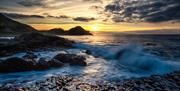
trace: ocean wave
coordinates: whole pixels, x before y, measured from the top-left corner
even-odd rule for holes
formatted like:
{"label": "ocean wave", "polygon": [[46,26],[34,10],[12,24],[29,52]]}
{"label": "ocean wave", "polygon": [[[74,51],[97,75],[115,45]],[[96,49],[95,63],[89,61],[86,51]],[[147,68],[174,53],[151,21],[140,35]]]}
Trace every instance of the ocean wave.
{"label": "ocean wave", "polygon": [[137,72],[145,72],[151,74],[163,74],[175,71],[180,70],[180,62],[176,62],[172,60],[166,60],[159,57],[155,55],[148,53],[144,51],[143,52],[143,47],[135,45],[130,44],[126,45],[113,46],[111,45],[92,45],[80,43],[75,45],[78,48],[91,51],[91,54],[96,57],[101,57],[107,60],[107,61],[111,60],[115,60],[117,61],[117,65],[121,65],[132,71]]}

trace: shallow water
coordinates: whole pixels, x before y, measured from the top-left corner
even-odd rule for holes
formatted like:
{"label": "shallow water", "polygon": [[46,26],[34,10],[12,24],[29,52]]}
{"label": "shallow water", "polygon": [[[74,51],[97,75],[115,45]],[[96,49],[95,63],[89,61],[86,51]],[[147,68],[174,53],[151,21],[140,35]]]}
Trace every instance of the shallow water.
{"label": "shallow water", "polygon": [[[50,51],[36,52],[34,53],[40,57],[44,57],[50,60],[54,56],[59,53],[71,53],[80,55],[84,55],[87,59],[88,66],[84,67],[78,66],[71,66],[67,65],[61,68],[56,69],[52,69],[44,71],[38,71],[24,72],[4,74],[0,74],[0,83],[14,83],[22,85],[22,83],[27,83],[25,84],[31,83],[35,81],[44,79],[51,76],[60,74],[61,75],[71,75],[76,76],[80,79],[87,82],[93,82],[103,80],[111,81],[112,80],[119,80],[136,77],[141,77],[148,76],[156,74],[164,74],[178,70],[180,70],[180,37],[177,35],[165,35],[161,36],[157,35],[123,35],[115,33],[106,33],[102,34],[97,34],[93,36],[61,36],[69,39],[74,40],[77,42],[74,49]],[[12,56],[15,56],[21,57],[26,53],[19,53]],[[85,54],[85,50],[91,51],[91,54]],[[6,57],[0,59],[6,59]]]}

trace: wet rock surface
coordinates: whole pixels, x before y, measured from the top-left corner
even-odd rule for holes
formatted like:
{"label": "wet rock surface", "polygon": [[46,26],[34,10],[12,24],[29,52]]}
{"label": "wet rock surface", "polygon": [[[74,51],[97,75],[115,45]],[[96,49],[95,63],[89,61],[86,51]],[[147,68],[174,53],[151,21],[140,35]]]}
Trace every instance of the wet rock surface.
{"label": "wet rock surface", "polygon": [[56,59],[64,63],[69,63],[71,65],[80,65],[85,66],[88,64],[83,60],[87,60],[86,59],[85,57],[73,54],[63,54],[61,53],[57,55],[53,58]]}
{"label": "wet rock surface", "polygon": [[73,54],[61,54],[61,53],[56,55],[55,57],[49,60],[48,60],[45,58],[38,58],[38,56],[31,52],[27,52],[22,58],[14,57],[9,58],[5,60],[0,61],[0,73],[4,73],[17,72],[27,71],[36,70],[46,70],[52,68],[62,67],[65,64],[76,65],[81,66],[85,66],[88,64],[85,62],[86,58],[82,56]]}
{"label": "wet rock surface", "polygon": [[25,51],[32,51],[38,49],[45,49],[57,47],[63,48],[72,47],[72,46],[74,42],[66,39],[64,38],[58,37],[56,36],[44,35],[40,33],[37,33],[33,32],[31,33],[23,34],[19,36],[15,37],[15,38],[5,45],[0,45],[0,56],[4,56],[11,55],[18,52]]}
{"label": "wet rock surface", "polygon": [[26,55],[23,56],[24,59],[34,59],[39,57],[32,52],[27,52]]}
{"label": "wet rock surface", "polygon": [[28,71],[32,70],[34,66],[32,61],[27,61],[21,58],[15,57],[11,57],[13,58],[10,58],[6,60],[1,61],[0,64],[0,73],[16,72],[24,71]]}
{"label": "wet rock surface", "polygon": [[93,84],[83,82],[76,77],[68,76],[61,76],[51,77],[43,81],[37,82],[31,85],[22,87],[17,86],[13,85],[7,84],[0,85],[0,90],[3,91],[146,91],[179,91],[180,87],[180,72],[174,72],[169,74],[163,75],[156,75],[148,77],[141,78],[137,78],[124,80],[113,82],[109,82],[103,81],[97,82]]}
{"label": "wet rock surface", "polygon": [[54,67],[60,67],[64,65],[65,64],[60,61],[55,59],[51,59],[53,60],[48,61],[49,66]]}

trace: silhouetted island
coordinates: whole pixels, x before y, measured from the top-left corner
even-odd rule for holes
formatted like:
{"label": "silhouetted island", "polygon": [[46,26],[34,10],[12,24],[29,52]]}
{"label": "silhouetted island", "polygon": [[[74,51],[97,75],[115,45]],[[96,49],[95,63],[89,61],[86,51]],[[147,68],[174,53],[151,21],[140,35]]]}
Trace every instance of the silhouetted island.
{"label": "silhouetted island", "polygon": [[65,30],[61,28],[55,28],[53,29],[48,30],[44,31],[40,31],[43,33],[52,34],[60,35],[64,35],[65,34]]}
{"label": "silhouetted island", "polygon": [[30,26],[26,24],[21,23],[9,18],[9,17],[6,16],[1,13],[0,14],[0,34],[10,35],[17,34],[21,34],[31,32],[37,32],[49,34],[62,35],[93,35],[90,32],[84,29],[80,26],[76,26],[76,27],[69,29],[71,30],[65,31],[64,29],[60,28],[56,28],[45,31],[39,31]]}
{"label": "silhouetted island", "polygon": [[40,31],[43,33],[51,34],[62,35],[76,35],[74,36],[79,35],[94,35],[80,26],[77,26],[68,30],[67,31],[61,28],[56,28],[44,31]]}
{"label": "silhouetted island", "polygon": [[65,33],[67,35],[92,35],[90,32],[84,29],[80,26],[75,26],[77,27],[72,28]]}

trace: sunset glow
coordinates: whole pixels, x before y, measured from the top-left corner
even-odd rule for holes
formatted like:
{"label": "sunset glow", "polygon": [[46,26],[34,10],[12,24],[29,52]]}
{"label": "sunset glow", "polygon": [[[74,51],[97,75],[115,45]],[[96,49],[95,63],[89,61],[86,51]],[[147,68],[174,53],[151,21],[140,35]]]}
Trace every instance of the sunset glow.
{"label": "sunset glow", "polygon": [[180,91],[180,64],[180,0],[0,0],[0,91],[123,91],[175,91]]}
{"label": "sunset glow", "polygon": [[[20,22],[28,24],[39,30],[46,30],[54,28],[62,28],[66,30],[76,26],[81,26],[86,29],[90,31],[114,31],[118,32],[131,31],[144,30],[144,31],[148,30],[171,29],[180,29],[179,17],[176,13],[179,13],[178,8],[178,4],[175,0],[164,2],[161,0],[155,1],[157,0],[142,0],[144,1],[138,0],[96,0],[12,0],[1,0],[0,7],[0,11],[11,18]],[[155,5],[163,3],[161,6],[155,6]]]}
{"label": "sunset glow", "polygon": [[91,30],[94,31],[100,31],[100,27],[97,25],[95,24],[91,26]]}
{"label": "sunset glow", "polygon": [[54,28],[62,28],[66,30],[67,30],[75,26],[79,26],[79,25],[88,30],[93,31],[112,31],[119,32],[134,31],[142,31],[147,30],[145,31],[151,30],[155,30],[170,29],[180,29],[180,25],[179,23],[175,24],[167,23],[160,23],[156,24],[144,23],[135,24],[131,23],[123,23],[119,24],[32,24],[30,25],[39,30],[46,30]]}

